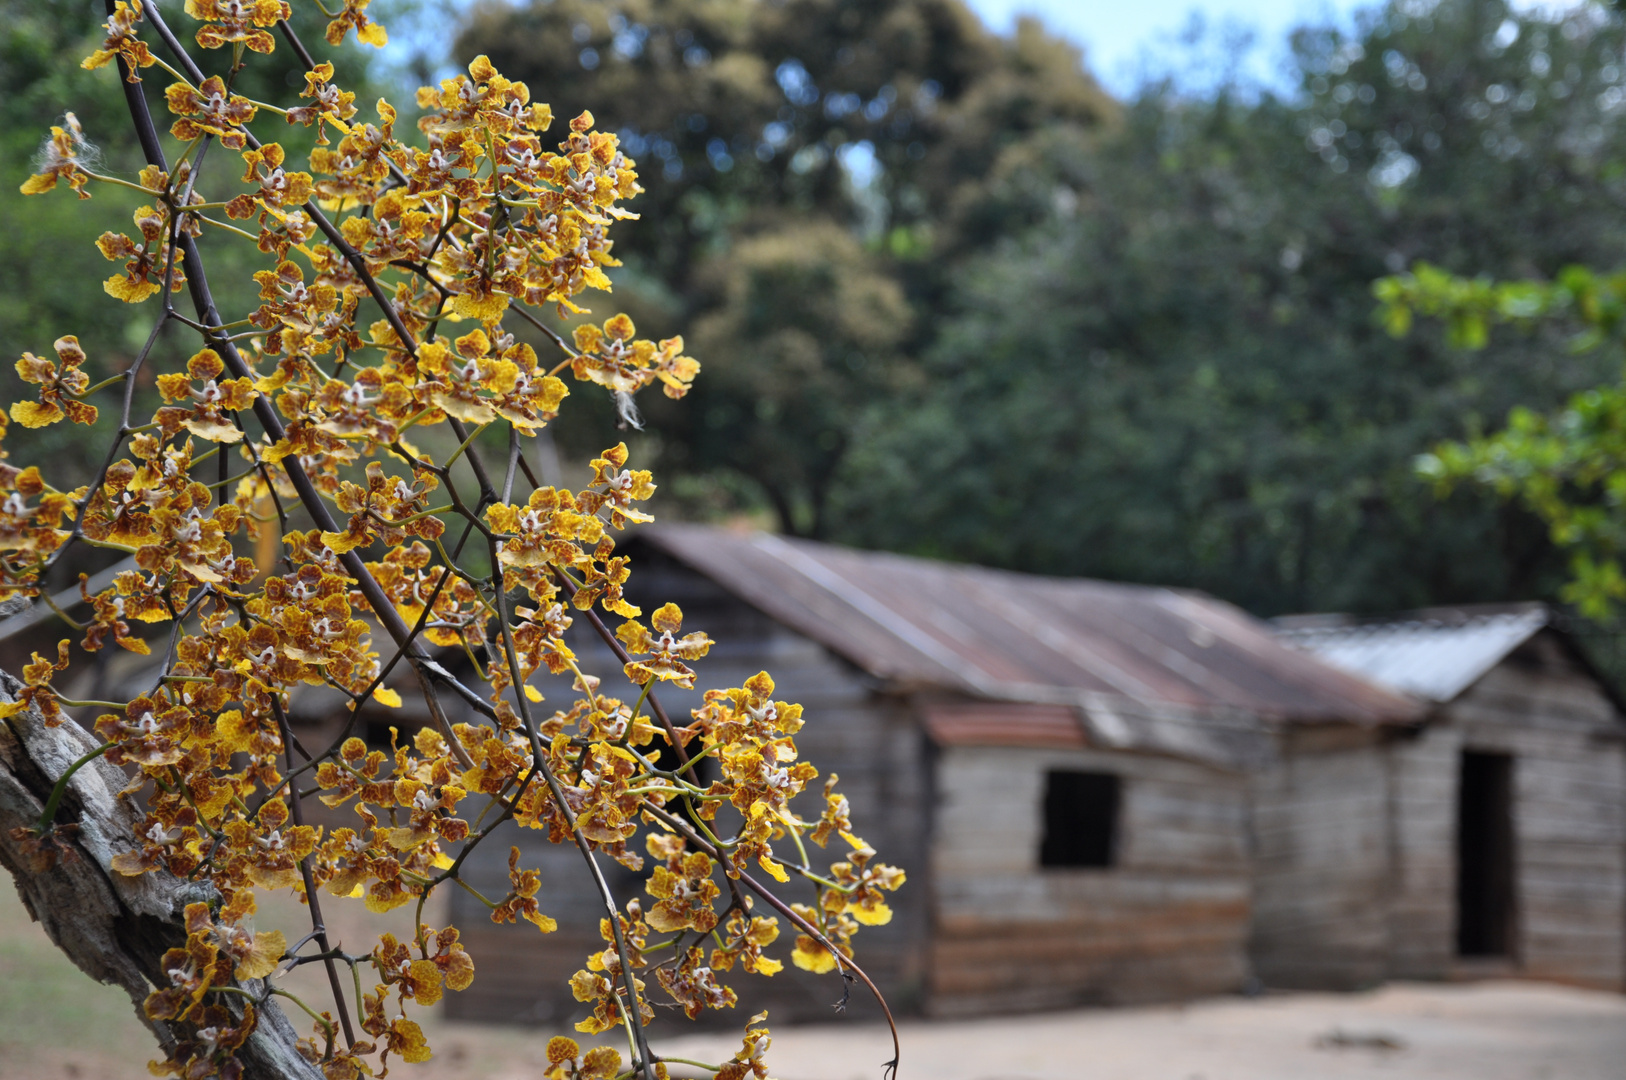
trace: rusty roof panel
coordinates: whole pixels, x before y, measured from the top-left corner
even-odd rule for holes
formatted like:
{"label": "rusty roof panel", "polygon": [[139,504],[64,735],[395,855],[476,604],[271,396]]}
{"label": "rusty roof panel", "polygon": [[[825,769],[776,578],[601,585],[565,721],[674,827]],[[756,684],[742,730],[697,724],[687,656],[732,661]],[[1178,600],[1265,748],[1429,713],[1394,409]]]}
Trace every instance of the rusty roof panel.
{"label": "rusty roof panel", "polygon": [[922,706],[921,715],[926,731],[941,746],[1014,746],[1077,749],[1088,745],[1081,719],[1074,709],[1063,706],[1040,705],[1000,702],[931,702]]}
{"label": "rusty roof panel", "polygon": [[661,525],[638,534],[769,614],[875,675],[907,685],[950,688],[981,697],[1011,700],[1057,700],[1067,695],[1102,695],[1203,713],[1228,709],[1279,720],[1378,723],[1411,720],[1419,712],[1415,703],[1277,642],[1268,626],[1230,605],[1194,592],[1075,579],[1050,578],[695,525]]}

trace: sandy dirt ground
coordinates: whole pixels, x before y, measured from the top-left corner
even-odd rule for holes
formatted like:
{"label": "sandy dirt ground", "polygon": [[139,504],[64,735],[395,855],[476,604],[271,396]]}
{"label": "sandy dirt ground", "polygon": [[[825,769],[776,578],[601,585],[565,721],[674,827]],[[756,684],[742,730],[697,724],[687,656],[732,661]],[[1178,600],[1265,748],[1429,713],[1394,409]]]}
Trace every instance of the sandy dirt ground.
{"label": "sandy dirt ground", "polygon": [[[901,1027],[903,1058],[898,1080],[1339,1080],[1368,1077],[1390,1080],[1623,1080],[1626,1076],[1626,996],[1506,981],[1458,985],[1395,984],[1363,994],[1298,994],[1209,1000],[1184,1006],[1099,1010],[954,1022],[906,1021]],[[0,885],[0,1080],[133,1080],[144,1077],[153,1046],[119,991],[91,983],[63,960],[22,908],[8,882]],[[391,1071],[405,1080],[541,1080],[542,1050],[552,1032],[427,1020],[424,1027],[436,1054],[430,1064]],[[839,1023],[777,1030],[769,1061],[778,1080],[879,1080],[891,1046],[883,1027]],[[739,1034],[724,1032],[663,1040],[657,1049],[672,1056],[718,1062],[739,1048]]]}
{"label": "sandy dirt ground", "polygon": [[[1208,1000],[1186,1006],[1088,1011],[954,1023],[906,1022],[901,1028],[904,1064],[899,1077],[939,1080],[1323,1080],[1364,1077],[1392,1080],[1622,1080],[1626,1075],[1626,997],[1531,983],[1496,982],[1465,985],[1396,984],[1363,994],[1300,994]],[[883,1029],[826,1027],[786,1030],[776,1037],[771,1059],[781,1080],[876,1080],[891,1047]],[[690,1039],[667,1043],[669,1053],[712,1061],[726,1044],[720,1039]]]}

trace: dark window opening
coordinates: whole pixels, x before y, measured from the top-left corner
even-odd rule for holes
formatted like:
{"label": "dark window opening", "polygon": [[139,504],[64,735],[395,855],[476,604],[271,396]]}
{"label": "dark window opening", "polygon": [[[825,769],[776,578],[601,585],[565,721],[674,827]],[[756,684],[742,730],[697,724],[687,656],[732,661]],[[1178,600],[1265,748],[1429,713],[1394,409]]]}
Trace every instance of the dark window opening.
{"label": "dark window opening", "polygon": [[411,747],[420,727],[426,726],[421,719],[407,720],[400,716],[398,711],[375,706],[363,713],[358,726],[361,730],[353,732],[363,738],[369,749],[381,750],[388,754],[392,753],[391,727],[397,728],[394,745]]}
{"label": "dark window opening", "polygon": [[1115,865],[1121,782],[1119,777],[1111,774],[1051,770],[1046,775],[1043,830],[1039,863],[1043,867],[1110,867]]}
{"label": "dark window opening", "polygon": [[1458,954],[1464,957],[1511,957],[1515,932],[1512,756],[1504,754],[1466,751],[1462,754],[1458,808],[1457,852],[1458,858]]}
{"label": "dark window opening", "polygon": [[[660,770],[677,771],[682,768],[682,763],[675,749],[667,740],[664,732],[657,727],[657,732],[651,743],[639,748],[640,752],[653,761]],[[707,756],[692,764],[697,779],[701,786],[708,785],[719,776],[716,756]],[[686,756],[692,758],[704,750],[704,746],[698,739],[689,743],[685,749]]]}

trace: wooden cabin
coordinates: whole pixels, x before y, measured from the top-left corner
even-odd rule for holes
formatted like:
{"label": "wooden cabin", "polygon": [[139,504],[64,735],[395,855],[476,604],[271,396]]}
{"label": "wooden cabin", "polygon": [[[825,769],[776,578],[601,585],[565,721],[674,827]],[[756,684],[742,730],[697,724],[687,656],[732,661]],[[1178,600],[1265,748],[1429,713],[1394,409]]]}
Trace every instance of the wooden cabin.
{"label": "wooden cabin", "polygon": [[1620,703],[1552,613],[1542,605],[1432,609],[1378,621],[1323,615],[1278,620],[1284,642],[1422,703],[1429,712],[1416,730],[1364,738],[1349,733],[1329,742],[1302,735],[1289,740],[1260,775],[1255,815],[1258,844],[1253,953],[1256,970],[1267,983],[1285,986],[1346,986],[1373,983],[1386,977],[1434,979],[1513,974],[1617,991],[1626,988],[1626,728]]}
{"label": "wooden cabin", "polygon": [[[841,777],[857,832],[910,875],[890,924],[861,932],[857,955],[898,1008],[938,1015],[1191,998],[1241,988],[1252,970],[1248,950],[1254,882],[1250,812],[1253,778],[1276,752],[1282,730],[1378,732],[1414,717],[1414,704],[1278,642],[1268,626],[1227,604],[1187,591],[1039,577],[698,526],[668,525],[641,530],[626,543],[635,558],[629,596],[646,609],[670,599],[718,644],[699,666],[702,687],[738,685],[760,669],[773,673],[780,697],[805,704],[807,723],[798,741],[806,758]],[[511,842],[544,871],[543,908],[560,921],[557,934],[491,925],[479,903],[454,890],[455,913],[481,974],[470,991],[448,997],[449,1015],[474,1019],[556,1021],[580,1012],[564,983],[596,943],[597,904],[574,848],[553,848],[537,833],[512,828],[482,849],[473,884],[488,894],[506,891],[505,856]],[[782,1018],[828,1017],[841,988],[833,976],[813,977],[788,966],[774,979],[734,978]],[[569,633],[587,671],[614,672],[618,665],[580,623]],[[661,688],[661,699],[679,717],[698,703],[700,693]],[[567,686],[538,684],[551,703],[569,700]],[[626,897],[641,879],[620,871],[612,881]],[[812,893],[791,884],[786,898],[808,902]],[[874,1015],[856,993],[850,1012]]]}
{"label": "wooden cabin", "polygon": [[[1551,611],[1539,605],[1434,610],[1378,621],[1323,614],[1265,622],[1196,592],[1026,575],[700,526],[664,525],[631,533],[631,600],[648,610],[670,599],[718,644],[699,666],[701,687],[737,686],[761,669],[773,673],[780,697],[807,707],[800,748],[849,795],[856,831],[909,875],[889,925],[862,931],[857,955],[897,1009],[939,1015],[1189,999],[1249,985],[1326,989],[1369,987],[1386,979],[1521,975],[1620,991],[1626,982],[1626,712]],[[470,882],[488,896],[507,892],[506,855],[511,843],[545,873],[540,901],[560,930],[492,925],[479,901],[452,889],[454,915],[480,971],[472,989],[445,999],[453,1018],[558,1023],[580,1016],[565,983],[598,943],[599,902],[575,849],[508,825],[470,860]],[[841,985],[788,967],[771,981],[737,973],[729,980],[781,1020],[829,1017]],[[115,652],[82,673],[79,697],[108,697],[105,687],[151,685],[150,658]],[[323,688],[301,688],[290,711],[313,745],[330,741],[344,712]],[[405,709],[364,711],[357,729],[376,742],[429,719],[404,681]],[[580,620],[568,634],[585,670],[612,676],[620,665]],[[603,860],[618,897],[637,895],[643,877]],[[664,687],[658,693],[675,717],[698,705],[700,692]],[[0,623],[0,637],[24,644],[27,614]],[[566,683],[541,681],[550,709],[570,701]],[[849,1013],[874,1018],[874,1006],[855,993]],[[781,894],[808,903],[812,892],[792,882]],[[786,958],[790,934],[769,952]],[[816,789],[797,806],[813,813]]]}

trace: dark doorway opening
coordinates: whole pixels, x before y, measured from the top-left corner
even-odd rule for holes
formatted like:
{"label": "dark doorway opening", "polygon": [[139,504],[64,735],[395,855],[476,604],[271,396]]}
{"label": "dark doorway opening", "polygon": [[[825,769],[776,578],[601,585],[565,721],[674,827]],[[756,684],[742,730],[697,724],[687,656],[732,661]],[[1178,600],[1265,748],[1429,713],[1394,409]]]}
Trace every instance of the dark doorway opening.
{"label": "dark doorway opening", "polygon": [[1461,760],[1457,832],[1458,954],[1464,957],[1512,957],[1515,923],[1514,885],[1513,758],[1507,754],[1464,751]]}
{"label": "dark doorway opening", "polygon": [[1046,774],[1043,831],[1039,863],[1046,868],[1079,867],[1107,868],[1115,864],[1120,791],[1120,778],[1111,774],[1068,771],[1051,771]]}

